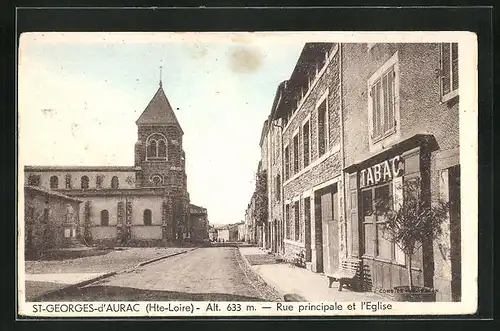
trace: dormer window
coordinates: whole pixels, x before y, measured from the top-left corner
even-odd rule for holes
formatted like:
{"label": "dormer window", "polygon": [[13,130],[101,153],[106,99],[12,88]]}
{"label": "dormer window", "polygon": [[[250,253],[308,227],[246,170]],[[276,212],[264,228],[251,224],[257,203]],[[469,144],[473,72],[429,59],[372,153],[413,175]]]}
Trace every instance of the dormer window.
{"label": "dormer window", "polygon": [[158,160],[167,160],[167,149],[166,138],[163,134],[155,133],[149,136],[146,142],[147,149],[146,158],[147,161]]}

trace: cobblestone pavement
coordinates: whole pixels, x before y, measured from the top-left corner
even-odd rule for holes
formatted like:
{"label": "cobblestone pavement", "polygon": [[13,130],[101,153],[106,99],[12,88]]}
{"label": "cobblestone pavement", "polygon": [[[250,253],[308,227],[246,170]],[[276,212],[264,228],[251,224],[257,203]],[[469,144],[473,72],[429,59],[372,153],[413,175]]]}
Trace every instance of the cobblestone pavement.
{"label": "cobblestone pavement", "polygon": [[120,301],[173,301],[177,300],[196,301],[281,301],[280,296],[275,290],[267,285],[243,260],[238,249],[234,247],[206,247],[150,264],[129,272],[122,273],[87,286],[83,288],[56,294],[45,300],[52,301]]}

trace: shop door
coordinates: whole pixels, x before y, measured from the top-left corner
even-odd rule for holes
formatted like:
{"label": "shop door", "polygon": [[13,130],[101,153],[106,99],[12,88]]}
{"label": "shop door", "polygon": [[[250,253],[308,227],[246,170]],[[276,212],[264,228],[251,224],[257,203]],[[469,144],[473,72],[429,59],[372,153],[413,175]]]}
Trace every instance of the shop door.
{"label": "shop door", "polygon": [[337,214],[336,201],[338,201],[338,194],[334,186],[330,186],[321,194],[321,210],[323,234],[323,265],[325,273],[333,273],[338,267],[338,230],[337,225],[338,220],[335,215]]}

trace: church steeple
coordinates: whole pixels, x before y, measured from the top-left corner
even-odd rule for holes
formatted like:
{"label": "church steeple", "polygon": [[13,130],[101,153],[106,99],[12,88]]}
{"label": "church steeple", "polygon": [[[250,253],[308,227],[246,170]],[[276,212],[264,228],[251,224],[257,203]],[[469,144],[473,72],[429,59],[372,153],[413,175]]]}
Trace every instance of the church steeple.
{"label": "church steeple", "polygon": [[183,131],[169,102],[162,87],[161,73],[158,89],[136,122],[138,131],[138,139],[134,146],[135,154],[135,166],[140,167],[140,171],[136,172],[136,182],[139,187],[162,186],[174,186],[178,188],[185,187],[186,182],[185,175],[185,169],[184,152],[182,146]]}
{"label": "church steeple", "polygon": [[160,79],[158,90],[136,122],[137,125],[159,125],[176,126],[182,133],[182,129],[170,104],[168,100],[162,87],[162,82]]}

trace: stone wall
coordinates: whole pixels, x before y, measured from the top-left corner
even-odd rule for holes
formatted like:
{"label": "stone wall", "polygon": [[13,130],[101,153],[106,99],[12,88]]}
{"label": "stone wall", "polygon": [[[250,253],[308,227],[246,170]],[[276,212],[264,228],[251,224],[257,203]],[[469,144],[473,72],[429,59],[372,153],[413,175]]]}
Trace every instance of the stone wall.
{"label": "stone wall", "polygon": [[[30,250],[36,254],[46,249],[59,248],[65,247],[77,241],[77,236],[76,232],[79,219],[79,202],[72,200],[68,200],[62,197],[34,192],[25,192],[24,220],[25,242],[25,249]],[[71,208],[71,213],[67,210]],[[70,215],[74,212],[73,216]]]}
{"label": "stone wall", "polygon": [[[284,188],[283,201],[290,204],[290,223],[292,227],[290,239],[285,240],[285,257],[294,258],[295,254],[305,249],[305,231],[304,196],[311,196],[311,223],[314,223],[314,188],[339,176],[342,170],[340,107],[340,70],[339,65],[340,55],[337,48],[336,52],[332,53],[324,71],[313,85],[298,109],[292,116],[284,131],[283,136],[284,147],[288,144],[290,152],[290,178],[286,179],[283,184]],[[325,101],[328,114],[328,143],[325,153],[320,156],[318,144],[318,106]],[[310,163],[304,167],[303,140],[303,126],[308,120],[310,124]],[[293,149],[293,138],[298,132],[299,138],[299,147],[298,151],[299,165],[299,172],[293,173],[294,156]],[[296,211],[300,213],[299,219],[302,241],[295,242],[294,223]],[[311,225],[311,245],[314,252],[315,226]],[[292,208],[293,202],[299,200],[299,211]],[[339,226],[343,221],[343,211],[340,215]],[[344,249],[341,238],[338,250]],[[339,229],[339,235],[344,233]]]}

